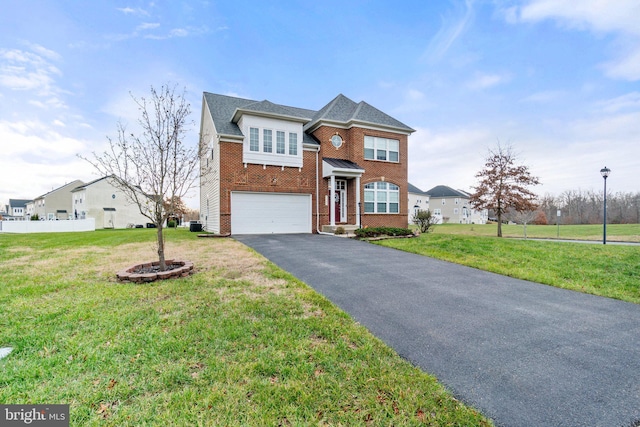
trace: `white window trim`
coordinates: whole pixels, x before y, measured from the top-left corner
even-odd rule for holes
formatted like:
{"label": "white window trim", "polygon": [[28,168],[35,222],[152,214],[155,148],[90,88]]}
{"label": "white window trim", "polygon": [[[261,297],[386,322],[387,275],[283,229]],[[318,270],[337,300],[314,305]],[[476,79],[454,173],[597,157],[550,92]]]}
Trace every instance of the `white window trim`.
{"label": "white window trim", "polygon": [[[387,189],[378,189],[378,183],[382,183],[382,181],[369,183],[364,186],[365,198],[364,207],[365,205],[365,214],[384,214],[395,215],[400,214],[400,192],[399,188],[396,184],[385,182]],[[374,202],[366,202],[366,196],[367,192],[373,192],[374,196]],[[378,212],[378,203],[386,203],[386,212]],[[397,212],[390,212],[390,206],[392,203],[398,205]],[[396,202],[392,202],[390,199],[390,194],[397,193],[398,197]],[[366,210],[367,203],[373,203],[374,210],[372,212]],[[379,201],[378,199],[380,193],[385,193],[385,201]],[[366,187],[372,185],[376,188],[368,188]],[[390,186],[396,187],[393,190]]]}
{"label": "white window trim", "polygon": [[[399,163],[400,157],[400,141],[395,139],[389,138],[377,137],[373,136],[365,135],[364,140],[364,149],[363,154],[365,160],[374,161],[379,161],[391,163]],[[366,157],[366,145],[368,140],[373,142],[373,157]],[[398,150],[389,150],[389,141],[397,142]],[[378,159],[378,151],[385,151],[385,159]],[[390,153],[397,153],[397,160],[390,160]],[[378,144],[384,141],[385,149],[378,149]]]}
{"label": "white window trim", "polygon": [[[268,118],[251,116],[243,116],[238,125],[242,130],[244,135],[243,148],[243,164],[255,164],[265,166],[269,165],[283,167],[292,167],[299,168],[303,166],[303,134],[302,124]],[[272,142],[271,151],[264,151],[264,136],[265,130],[271,131],[272,137]],[[284,132],[285,140],[284,152],[278,153],[278,132]],[[257,146],[258,150],[251,150],[251,129],[257,129]],[[295,133],[295,150],[291,150],[290,144],[288,136]],[[254,149],[256,144],[254,136]]]}

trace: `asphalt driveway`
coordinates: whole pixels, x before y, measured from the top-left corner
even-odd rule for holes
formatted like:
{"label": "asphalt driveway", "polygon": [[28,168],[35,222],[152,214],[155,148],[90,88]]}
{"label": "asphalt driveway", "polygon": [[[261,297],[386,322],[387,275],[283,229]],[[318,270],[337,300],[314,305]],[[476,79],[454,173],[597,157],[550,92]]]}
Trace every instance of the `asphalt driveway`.
{"label": "asphalt driveway", "polygon": [[510,278],[359,241],[323,235],[248,235],[234,237],[302,280],[336,304],[412,363],[435,376],[461,400],[475,407],[493,420],[497,426],[579,426],[628,427],[640,421],[640,305],[583,294]]}

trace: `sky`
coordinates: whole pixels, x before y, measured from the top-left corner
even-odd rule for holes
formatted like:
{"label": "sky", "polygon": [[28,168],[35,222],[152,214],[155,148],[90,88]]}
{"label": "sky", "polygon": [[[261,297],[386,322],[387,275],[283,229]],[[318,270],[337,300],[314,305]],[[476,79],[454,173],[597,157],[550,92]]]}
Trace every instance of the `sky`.
{"label": "sky", "polygon": [[[145,1],[93,0],[89,2],[40,0],[4,0],[0,20],[0,205],[8,204],[8,198],[32,199],[78,178],[86,182],[99,177],[91,165],[78,157],[105,150],[108,137],[117,138],[117,121],[134,127],[139,111],[130,96],[147,96],[151,87],[169,84],[184,88],[193,113],[186,144],[196,144],[203,91],[317,110],[341,93],[357,102],[364,101],[417,130],[409,138],[409,181],[424,191],[441,184],[471,192],[489,151],[498,144],[511,145],[518,158],[543,183],[531,189],[539,195],[558,195],[567,190],[603,191],[602,167],[611,168],[607,192],[639,192],[640,186],[640,2],[636,0],[576,0],[322,1]],[[188,206],[198,208],[197,189],[187,199]]]}

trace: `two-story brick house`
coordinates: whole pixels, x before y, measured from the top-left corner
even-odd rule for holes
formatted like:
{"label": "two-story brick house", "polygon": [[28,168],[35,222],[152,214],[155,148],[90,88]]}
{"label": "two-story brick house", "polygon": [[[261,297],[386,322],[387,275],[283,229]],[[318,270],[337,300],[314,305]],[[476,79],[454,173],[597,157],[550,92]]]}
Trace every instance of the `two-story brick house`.
{"label": "two-story brick house", "polygon": [[303,233],[334,230],[338,225],[407,227],[410,207],[405,203],[408,197],[407,166],[407,140],[413,129],[364,102],[357,103],[340,94],[318,111],[204,92],[203,98],[200,133],[205,155],[201,156],[200,216],[206,230],[224,234]]}

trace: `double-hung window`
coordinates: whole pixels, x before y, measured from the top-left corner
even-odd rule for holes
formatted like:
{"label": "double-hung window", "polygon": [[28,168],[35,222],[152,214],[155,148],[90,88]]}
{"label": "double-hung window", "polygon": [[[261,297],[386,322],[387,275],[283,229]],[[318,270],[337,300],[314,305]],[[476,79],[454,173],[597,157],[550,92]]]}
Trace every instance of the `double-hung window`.
{"label": "double-hung window", "polygon": [[281,131],[277,131],[276,134],[276,153],[279,154],[285,154],[285,132]]}
{"label": "double-hung window", "polygon": [[272,130],[270,129],[263,129],[263,152],[268,153],[272,153]]}
{"label": "double-hung window", "polygon": [[364,197],[365,213],[399,213],[399,188],[397,185],[385,182],[375,182],[373,183],[369,183],[364,186]]}
{"label": "double-hung window", "polygon": [[259,130],[260,129],[251,127],[250,130],[250,148],[249,146],[250,151],[258,152],[259,150]]}
{"label": "double-hung window", "polygon": [[370,160],[376,160],[392,162],[399,162],[399,140],[368,136],[365,136],[364,141],[364,158]]}
{"label": "double-hung window", "polygon": [[297,149],[298,145],[297,140],[297,133],[291,132],[289,134],[289,155],[292,155],[297,156]]}

